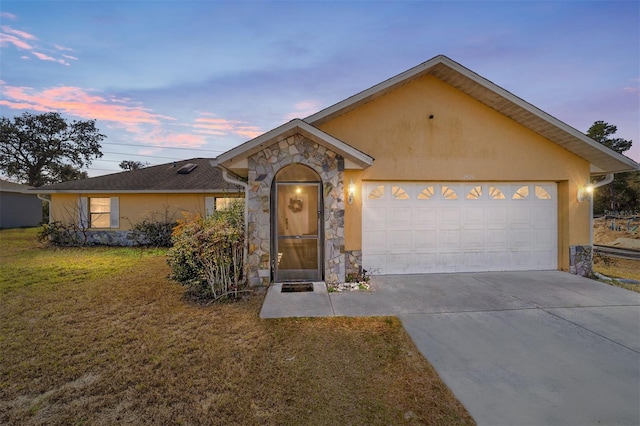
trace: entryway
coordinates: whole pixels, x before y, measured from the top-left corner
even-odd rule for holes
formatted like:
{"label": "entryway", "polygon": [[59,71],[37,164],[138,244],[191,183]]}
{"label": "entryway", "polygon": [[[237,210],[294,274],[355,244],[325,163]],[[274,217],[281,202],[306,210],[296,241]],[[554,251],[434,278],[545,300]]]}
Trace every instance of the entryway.
{"label": "entryway", "polygon": [[272,197],[272,269],[275,282],[308,281],[323,281],[322,231],[323,218],[322,193],[322,183],[317,173],[310,168],[299,164],[294,164],[284,168],[276,175]]}

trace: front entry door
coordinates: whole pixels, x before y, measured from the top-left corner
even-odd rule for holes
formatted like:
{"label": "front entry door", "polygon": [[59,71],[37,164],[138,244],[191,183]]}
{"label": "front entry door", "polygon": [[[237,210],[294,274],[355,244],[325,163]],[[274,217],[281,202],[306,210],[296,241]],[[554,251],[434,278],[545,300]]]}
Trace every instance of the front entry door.
{"label": "front entry door", "polygon": [[274,220],[275,235],[273,259],[274,265],[274,277],[276,282],[291,281],[322,281],[321,230],[322,207],[321,202],[321,186],[319,182],[276,182],[276,216]]}

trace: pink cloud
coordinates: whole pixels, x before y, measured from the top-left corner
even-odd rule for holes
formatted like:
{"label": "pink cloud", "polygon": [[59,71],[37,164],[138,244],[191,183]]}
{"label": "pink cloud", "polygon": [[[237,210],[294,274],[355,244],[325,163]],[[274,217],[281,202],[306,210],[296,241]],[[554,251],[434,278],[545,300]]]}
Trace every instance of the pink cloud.
{"label": "pink cloud", "polygon": [[54,44],[54,46],[57,50],[62,51],[73,51],[73,49],[63,46],[56,44]]}
{"label": "pink cloud", "polygon": [[207,113],[203,113],[201,117],[195,119],[192,126],[197,133],[218,136],[233,134],[245,137],[253,138],[263,133],[257,126],[252,126],[247,123],[241,121],[222,118],[217,117],[215,114]]}
{"label": "pink cloud", "polygon": [[204,136],[184,133],[176,133],[157,127],[144,137],[144,141],[140,142],[151,144],[158,146],[178,148],[198,148],[206,144],[207,142]]}
{"label": "pink cloud", "polygon": [[1,82],[1,87],[5,99],[0,100],[0,104],[13,109],[29,109],[37,111],[59,111],[85,119],[93,119],[109,121],[133,131],[137,130],[136,125],[143,123],[157,124],[164,120],[173,120],[173,118],[153,113],[146,109],[129,101],[124,101],[109,99],[91,93],[81,88],[69,86],[60,86],[39,91],[32,88],[11,86]]}
{"label": "pink cloud", "polygon": [[290,113],[285,116],[285,120],[289,121],[296,118],[302,118],[308,116],[317,112],[320,108],[320,102],[316,100],[307,100],[296,103],[294,106],[294,111]]}
{"label": "pink cloud", "polygon": [[[0,34],[0,47],[5,47],[12,45],[18,49],[23,50],[28,50],[32,51],[36,48],[29,42],[31,42],[39,39],[36,36],[27,32],[15,29],[5,25],[1,27],[2,31]],[[64,59],[54,57],[41,52],[42,50],[47,51],[52,49],[43,49],[38,47],[39,52],[31,52],[34,56],[41,60],[58,63],[67,66],[71,65]],[[71,51],[72,49],[55,44],[54,47],[59,51]],[[68,59],[78,60],[75,57],[63,54],[62,56]]]}
{"label": "pink cloud", "polygon": [[19,30],[14,29],[8,26],[2,26],[2,31],[5,33],[13,35],[18,37],[22,39],[33,40],[37,40],[37,38],[35,35]]}
{"label": "pink cloud", "polygon": [[71,65],[69,63],[61,59],[57,59],[42,53],[38,52],[33,52],[31,53],[39,59],[45,61],[50,61],[59,63],[67,66]]}
{"label": "pink cloud", "polygon": [[0,12],[0,18],[11,20],[13,21],[17,20],[17,16],[11,13],[7,12]]}
{"label": "pink cloud", "polygon": [[31,50],[32,46],[24,41],[15,36],[3,33],[0,33],[0,47],[5,47],[10,44],[14,45],[16,48],[24,50]]}

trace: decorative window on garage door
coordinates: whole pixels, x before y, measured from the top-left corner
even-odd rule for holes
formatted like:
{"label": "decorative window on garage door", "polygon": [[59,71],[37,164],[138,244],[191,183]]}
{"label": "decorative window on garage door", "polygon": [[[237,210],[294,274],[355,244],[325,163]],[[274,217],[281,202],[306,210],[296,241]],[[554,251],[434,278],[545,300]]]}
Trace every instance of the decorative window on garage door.
{"label": "decorative window on garage door", "polygon": [[449,200],[454,200],[458,199],[458,197],[455,191],[451,188],[447,186],[443,185],[441,188],[441,192],[444,199]]}
{"label": "decorative window on garage door", "polygon": [[492,199],[497,199],[501,200],[505,199],[505,195],[504,194],[498,187],[490,186],[489,189],[489,198]]}
{"label": "decorative window on garage door", "polygon": [[547,200],[551,200],[551,195],[548,193],[546,189],[540,186],[535,186],[535,195],[537,199]]}
{"label": "decorative window on garage door", "polygon": [[402,188],[398,186],[392,186],[392,195],[394,199],[401,200],[409,199],[410,198],[406,191]]}
{"label": "decorative window on garage door", "polygon": [[512,198],[512,199],[516,200],[520,200],[528,198],[529,192],[529,187],[527,186],[522,186],[516,190]]}
{"label": "decorative window on garage door", "polygon": [[482,187],[480,186],[475,186],[467,193],[466,198],[467,199],[471,200],[475,200],[479,199],[482,195]]}
{"label": "decorative window on garage door", "polygon": [[417,199],[428,200],[432,198],[435,193],[434,191],[434,187],[433,186],[429,186],[425,188],[418,194]]}
{"label": "decorative window on garage door", "polygon": [[383,187],[382,185],[375,188],[369,193],[368,198],[369,199],[380,199],[384,197],[384,185]]}

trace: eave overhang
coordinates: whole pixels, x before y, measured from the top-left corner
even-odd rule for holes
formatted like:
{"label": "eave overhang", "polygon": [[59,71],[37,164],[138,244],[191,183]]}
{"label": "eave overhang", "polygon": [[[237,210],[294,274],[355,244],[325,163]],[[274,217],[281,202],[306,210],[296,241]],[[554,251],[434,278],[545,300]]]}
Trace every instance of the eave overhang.
{"label": "eave overhang", "polygon": [[350,111],[422,76],[431,75],[448,84],[551,141],[589,162],[593,175],[639,170],[639,165],[633,160],[606,147],[572,127],[550,115],[447,57],[440,55],[317,113],[306,117],[304,121],[314,126],[319,126],[334,118]]}
{"label": "eave overhang", "polygon": [[246,176],[247,168],[247,159],[256,153],[280,141],[295,135],[300,134],[342,156],[345,160],[345,169],[364,169],[372,165],[374,160],[371,156],[311,125],[300,119],[295,119],[287,123],[242,144],[218,156],[216,160],[217,164],[230,170],[239,175]]}
{"label": "eave overhang", "polygon": [[156,190],[122,190],[114,189],[106,190],[102,189],[98,190],[85,189],[81,190],[77,189],[59,190],[39,190],[38,187],[27,191],[26,193],[41,194],[218,194],[241,193],[244,191],[240,188],[236,189],[202,189],[174,190],[170,189],[164,190],[160,189]]}

